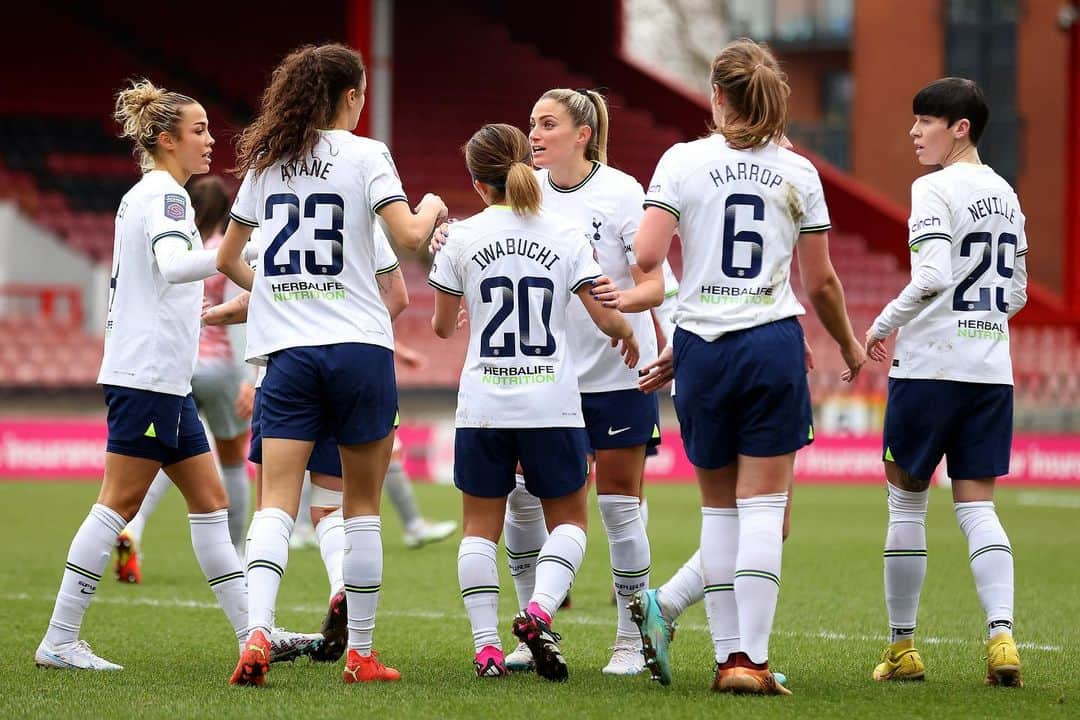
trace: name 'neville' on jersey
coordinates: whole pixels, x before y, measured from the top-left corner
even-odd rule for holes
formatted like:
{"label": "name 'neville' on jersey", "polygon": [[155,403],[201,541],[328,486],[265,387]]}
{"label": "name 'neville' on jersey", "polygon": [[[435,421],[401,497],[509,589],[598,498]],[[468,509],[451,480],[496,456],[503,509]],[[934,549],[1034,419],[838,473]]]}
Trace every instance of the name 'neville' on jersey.
{"label": "name 'neville' on jersey", "polygon": [[174,236],[187,242],[191,250],[202,250],[202,239],[194,221],[194,212],[187,192],[167,171],[156,170],[145,174],[123,197],[116,216],[113,259],[103,358],[97,383],[185,396],[191,392],[191,379],[197,359],[203,281],[170,284],[161,273],[154,252],[154,243]]}
{"label": "name 'neville' on jersey", "polygon": [[725,333],[762,325],[805,313],[790,285],[792,254],[800,233],[828,231],[830,224],[819,176],[808,159],[771,143],[749,150],[732,150],[720,134],[672,146],[660,159],[643,205],[661,208],[677,217],[683,252],[683,270],[675,319],[676,325],[710,342]]}
{"label": "name 'neville' on jersey", "polygon": [[435,256],[428,283],[443,292],[464,297],[469,318],[470,340],[460,382],[456,420],[456,427],[515,428],[584,427],[577,376],[572,354],[567,352],[566,331],[568,304],[580,301],[572,294],[601,275],[591,247],[575,222],[546,211],[521,218],[508,207],[500,204],[453,225],[449,241]]}
{"label": "name 'neville' on jersey", "polygon": [[899,330],[890,377],[933,379],[995,384],[1013,384],[1008,325],[1009,304],[1016,258],[1028,252],[1024,217],[1013,188],[987,165],[957,163],[916,179],[912,186],[912,203],[909,232],[913,272],[920,259],[920,249],[928,242],[949,242],[952,285],[935,298]]}
{"label": "name 'neville' on jersey", "polygon": [[389,313],[381,300],[375,278],[378,268],[374,235],[375,211],[391,202],[407,200],[389,152],[383,143],[342,130],[320,131],[321,138],[308,156],[275,163],[260,174],[248,173],[242,184],[231,213],[232,220],[261,228],[265,248],[256,272],[249,309],[247,360],[256,362],[280,349],[354,342],[378,345],[393,350],[393,337]]}
{"label": "name 'neville' on jersey", "polygon": [[[593,249],[593,253],[603,273],[622,289],[633,288],[634,280],[629,268],[636,263],[632,246],[640,224],[644,193],[639,183],[629,175],[596,161],[592,170],[584,180],[573,187],[566,188],[553,184],[547,170],[538,170],[537,177],[542,189],[544,208],[574,221]],[[567,333],[578,374],[579,390],[586,393],[631,389],[639,387],[637,369],[627,367],[617,349],[612,348],[610,340],[593,322],[581,303],[572,302],[569,309]],[[639,368],[657,357],[656,337],[650,312],[624,313],[638,341],[640,350]]]}

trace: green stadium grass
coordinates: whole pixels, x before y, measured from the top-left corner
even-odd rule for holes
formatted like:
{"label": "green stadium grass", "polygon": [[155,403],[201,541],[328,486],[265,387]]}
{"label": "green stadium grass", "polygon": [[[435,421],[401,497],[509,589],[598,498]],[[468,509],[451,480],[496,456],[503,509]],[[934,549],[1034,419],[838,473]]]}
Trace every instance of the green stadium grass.
{"label": "green stadium grass", "polygon": [[[886,622],[881,586],[885,499],[880,487],[801,487],[796,490],[792,534],[785,548],[782,591],[771,650],[772,666],[788,674],[791,698],[736,697],[711,694],[711,646],[701,605],[685,614],[673,649],[674,683],[666,689],[643,678],[608,678],[600,675],[614,637],[607,550],[598,516],[593,511],[588,555],[573,592],[573,607],[557,616],[571,680],[558,686],[528,675],[483,682],[473,676],[471,636],[456,586],[456,539],[418,550],[406,550],[390,507],[384,522],[385,571],[375,643],[384,661],[403,672],[402,683],[344,687],[340,665],[274,665],[265,689],[231,688],[226,683],[236,661],[236,643],[193,559],[181,498],[173,490],[153,517],[144,537],[143,585],[119,585],[106,575],[82,632],[100,655],[127,667],[121,674],[96,674],[37,670],[32,655],[46,627],[68,543],[96,493],[95,484],[78,484],[0,484],[4,520],[0,602],[5,651],[0,658],[0,717],[251,718],[436,718],[756,718],[1059,718],[1078,717],[1080,658],[1077,508],[1022,504],[1017,491],[1001,491],[998,506],[1015,549],[1018,584],[1016,600],[1025,690],[984,688],[982,615],[967,565],[966,545],[955,523],[947,490],[933,491],[929,521],[929,572],[920,615],[919,644],[927,665],[927,682],[903,685],[875,684],[869,677],[884,645]],[[690,485],[649,487],[654,585],[662,583],[689,556],[697,542],[699,520],[697,491]],[[296,630],[317,630],[328,597],[325,576],[317,550],[293,552],[279,598],[278,623]],[[416,486],[425,513],[432,518],[458,517],[459,502],[454,488]],[[503,639],[512,648],[509,624],[517,602],[501,558]]]}

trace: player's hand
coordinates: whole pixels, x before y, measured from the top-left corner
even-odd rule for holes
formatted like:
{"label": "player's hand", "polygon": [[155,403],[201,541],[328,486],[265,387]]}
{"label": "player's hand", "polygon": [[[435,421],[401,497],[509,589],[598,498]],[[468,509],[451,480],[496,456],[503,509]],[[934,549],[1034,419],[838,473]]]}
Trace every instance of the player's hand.
{"label": "player's hand", "polygon": [[455,328],[459,330],[466,326],[468,322],[468,314],[466,308],[463,306],[459,308]]}
{"label": "player's hand", "polygon": [[668,344],[660,353],[656,360],[646,365],[639,373],[639,388],[642,392],[651,393],[664,388],[674,379],[672,344]]}
{"label": "player's hand", "polygon": [[405,366],[412,369],[422,369],[426,364],[426,360],[423,355],[399,343],[395,347],[394,357]]}
{"label": "player's hand", "polygon": [[630,368],[635,368],[640,358],[640,349],[635,336],[632,333],[629,337],[620,339],[612,338],[612,346],[618,344],[620,354],[623,358],[625,364]]}
{"label": "player's hand", "polygon": [[429,242],[429,254],[434,255],[445,246],[449,238],[449,222],[444,222],[437,226]]}
{"label": "player's hand", "polygon": [[886,360],[888,356],[887,350],[885,347],[885,342],[887,338],[876,337],[873,333],[873,327],[867,331],[865,339],[865,349],[868,357],[876,362],[882,362]]}
{"label": "player's hand", "polygon": [[841,348],[841,355],[848,369],[841,374],[841,380],[849,383],[854,381],[862,367],[867,362],[867,353],[863,346],[857,342],[854,342],[849,345]]}
{"label": "player's hand", "polygon": [[806,364],[806,371],[809,372],[815,369],[814,364],[813,352],[811,347],[804,337],[804,348]]}
{"label": "player's hand", "polygon": [[594,281],[590,290],[591,296],[598,301],[605,307],[622,311],[621,291],[618,287],[611,279],[606,276],[601,276]]}
{"label": "player's hand", "polygon": [[238,394],[235,403],[235,410],[238,417],[244,420],[248,420],[252,417],[255,392],[254,386],[247,382],[243,382],[240,386]]}
{"label": "player's hand", "polygon": [[426,193],[423,197],[415,209],[416,214],[430,207],[437,207],[438,211],[437,222],[441,223],[448,217],[448,208],[440,196],[432,193]]}

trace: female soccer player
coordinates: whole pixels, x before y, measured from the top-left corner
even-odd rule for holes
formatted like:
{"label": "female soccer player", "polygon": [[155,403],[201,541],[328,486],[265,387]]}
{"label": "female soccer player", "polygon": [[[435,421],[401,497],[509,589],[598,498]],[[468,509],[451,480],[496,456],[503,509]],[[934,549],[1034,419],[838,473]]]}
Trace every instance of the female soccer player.
{"label": "female soccer player", "polygon": [[640,269],[650,272],[667,255],[674,230],[679,229],[685,260],[672,350],[676,385],[675,404],[688,457],[694,465],[702,495],[701,559],[708,617],[717,659],[713,690],[769,694],[789,694],[768,669],[768,643],[779,590],[783,522],[796,451],[813,439],[802,330],[795,316],[805,313],[791,289],[789,278],[793,249],[798,242],[801,276],[820,319],[839,346],[848,368],[843,377],[850,381],[865,362],[865,351],[853,335],[845,310],[842,288],[829,260],[827,242],[828,217],[817,172],[808,161],[776,144],[784,135],[788,86],[770,51],[745,38],[727,45],[713,61],[711,76],[714,135],[670,148],[659,161],[645,201],[646,209],[634,248]]}
{"label": "female soccer player", "polygon": [[163,467],[187,501],[194,552],[237,636],[242,639],[248,630],[247,592],[243,571],[229,537],[225,494],[191,395],[191,379],[196,359],[203,278],[215,274],[215,252],[204,250],[184,185],[192,175],[208,173],[213,143],[205,110],[193,99],[142,80],[117,95],[115,117],[136,148],[144,176],[123,198],[118,209],[103,362],[99,375],[108,408],[108,436],[104,478],[98,499],[73,539],[48,631],[34,654],[40,667],[120,671],[121,666],[100,658],[78,637],[84,613],[96,592],[116,538],[137,511],[157,471]]}
{"label": "female soccer player", "polygon": [[498,677],[507,673],[497,630],[498,578],[495,557],[508,495],[515,489],[514,469],[520,461],[530,493],[540,498],[551,533],[538,554],[534,596],[512,625],[515,635],[530,647],[538,674],[550,680],[565,680],[568,672],[550,623],[582,562],[586,541],[586,445],[574,361],[568,361],[566,331],[571,294],[577,294],[587,308],[590,319],[610,337],[622,340],[621,351],[629,368],[637,365],[639,350],[632,328],[619,311],[604,306],[590,295],[591,284],[601,276],[591,246],[575,222],[541,210],[541,190],[531,166],[532,155],[527,138],[513,126],[499,124],[481,127],[465,146],[466,161],[475,189],[489,207],[454,227],[454,239],[436,255],[428,281],[437,291],[433,328],[440,337],[449,338],[455,330],[462,296],[469,311],[471,337],[457,402],[454,482],[463,493],[463,531],[458,568],[462,595],[472,626],[476,653],[475,668],[479,677]]}
{"label": "female soccer player", "polygon": [[[390,317],[380,297],[375,275],[374,213],[380,214],[394,240],[413,250],[426,240],[447,209],[438,196],[425,195],[415,215],[410,209],[386,145],[352,134],[364,105],[365,71],[359,54],[343,45],[303,46],[286,57],[273,73],[257,118],[242,134],[238,144],[238,169],[244,176],[217,263],[240,286],[251,290],[247,358],[268,365],[262,388],[261,427],[264,468],[262,506],[253,519],[247,557],[252,631],[231,683],[261,686],[267,673],[267,635],[272,623],[277,591],[288,560],[288,539],[297,511],[304,472],[316,441],[333,435],[339,443],[344,483],[343,511],[346,540],[344,579],[348,599],[349,653],[343,678],[346,683],[400,679],[400,673],[380,663],[370,647],[382,573],[379,500],[391,450],[397,405]],[[255,276],[239,254],[254,226],[261,226],[266,246]]]}
{"label": "female soccer player", "polygon": [[887,480],[889,520],[884,553],[884,580],[891,641],[871,676],[878,681],[923,679],[926,668],[914,644],[917,610],[927,562],[925,524],[930,478],[943,455],[947,460],[956,514],[969,545],[970,565],[985,613],[988,633],[986,682],[991,685],[1022,686],[1019,655],[1012,635],[1014,582],[1012,549],[993,504],[995,478],[1008,474],[1012,433],[1013,381],[1007,321],[1022,309],[1027,298],[1025,218],[1012,187],[979,159],[977,145],[990,115],[982,91],[972,80],[945,77],[924,87],[913,99],[914,124],[910,131],[919,164],[943,168],[914,180],[910,221],[911,281],[881,312],[866,335],[867,351],[876,362],[888,359],[883,341],[899,329],[889,380],[885,420],[883,460]]}

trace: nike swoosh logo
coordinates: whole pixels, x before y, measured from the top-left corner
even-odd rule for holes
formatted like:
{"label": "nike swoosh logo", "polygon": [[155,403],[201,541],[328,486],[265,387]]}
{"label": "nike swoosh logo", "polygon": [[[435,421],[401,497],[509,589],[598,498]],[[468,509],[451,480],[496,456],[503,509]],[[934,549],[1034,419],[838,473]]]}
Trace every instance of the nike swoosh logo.
{"label": "nike swoosh logo", "polygon": [[80,588],[80,592],[85,595],[94,595],[95,591],[91,591],[87,592],[88,591],[84,588]]}
{"label": "nike swoosh logo", "polygon": [[614,436],[631,429],[631,426],[626,427],[616,430],[609,426],[608,433],[609,436]]}

